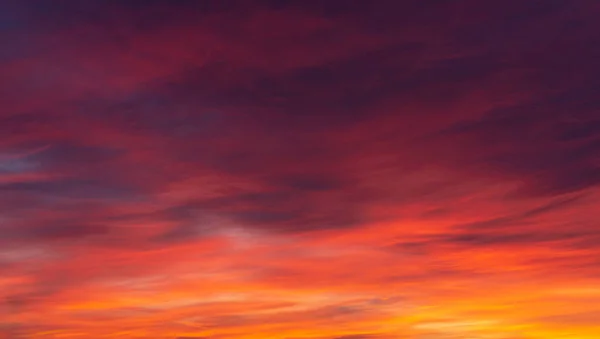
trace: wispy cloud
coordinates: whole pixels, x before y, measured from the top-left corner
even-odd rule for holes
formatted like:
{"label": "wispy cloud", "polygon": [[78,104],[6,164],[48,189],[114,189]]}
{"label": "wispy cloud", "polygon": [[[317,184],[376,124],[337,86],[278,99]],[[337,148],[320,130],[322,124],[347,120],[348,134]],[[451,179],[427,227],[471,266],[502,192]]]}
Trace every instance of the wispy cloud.
{"label": "wispy cloud", "polygon": [[0,6],[0,99],[0,294],[3,316],[27,337],[234,338],[374,339],[385,338],[437,339],[471,337],[535,339],[569,335],[589,339],[599,336],[591,318],[598,313],[599,220],[600,149],[598,103],[598,5],[593,1],[365,1],[325,2],[289,1],[69,1],[54,3],[35,1],[4,1]]}

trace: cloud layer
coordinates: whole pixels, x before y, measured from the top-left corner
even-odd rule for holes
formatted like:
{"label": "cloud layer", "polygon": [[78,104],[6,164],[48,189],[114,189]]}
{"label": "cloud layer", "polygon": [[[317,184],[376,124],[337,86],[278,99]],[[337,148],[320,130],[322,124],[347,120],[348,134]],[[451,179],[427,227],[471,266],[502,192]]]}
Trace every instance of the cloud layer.
{"label": "cloud layer", "polygon": [[597,338],[600,294],[599,206],[600,162],[600,42],[599,5],[594,1],[342,1],[66,1],[55,3],[33,0],[3,2],[0,6],[0,99],[0,305],[0,332],[8,337],[253,338],[376,339],[380,338],[443,339],[461,338],[534,339],[553,337]]}

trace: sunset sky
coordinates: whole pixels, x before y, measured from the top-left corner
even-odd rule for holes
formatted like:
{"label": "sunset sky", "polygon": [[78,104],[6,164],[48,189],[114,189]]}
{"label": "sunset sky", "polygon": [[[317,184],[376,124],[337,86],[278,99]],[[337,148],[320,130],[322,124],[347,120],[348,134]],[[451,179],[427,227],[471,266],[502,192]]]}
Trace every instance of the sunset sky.
{"label": "sunset sky", "polygon": [[251,339],[600,339],[600,0],[0,0],[0,338]]}

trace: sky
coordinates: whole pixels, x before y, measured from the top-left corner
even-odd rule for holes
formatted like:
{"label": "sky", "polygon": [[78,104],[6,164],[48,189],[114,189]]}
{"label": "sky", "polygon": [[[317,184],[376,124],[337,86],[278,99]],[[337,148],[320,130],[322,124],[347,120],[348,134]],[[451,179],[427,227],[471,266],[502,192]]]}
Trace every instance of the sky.
{"label": "sky", "polygon": [[309,0],[4,0],[0,2],[0,334],[4,338],[259,339],[598,339],[600,335],[600,5],[597,0],[364,0],[327,1]]}

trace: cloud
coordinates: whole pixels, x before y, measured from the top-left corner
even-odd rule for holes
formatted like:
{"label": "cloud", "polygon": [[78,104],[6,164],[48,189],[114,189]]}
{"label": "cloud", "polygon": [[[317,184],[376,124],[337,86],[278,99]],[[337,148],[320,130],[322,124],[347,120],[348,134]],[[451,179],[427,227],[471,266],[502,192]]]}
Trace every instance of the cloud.
{"label": "cloud", "polygon": [[[31,337],[46,335],[153,338],[242,338],[250,336],[289,338],[468,337],[518,337],[503,324],[515,324],[526,338],[548,337],[541,327],[562,324],[573,335],[598,337],[577,314],[594,314],[596,306],[584,305],[572,294],[556,305],[550,295],[564,289],[588,291],[598,278],[598,233],[596,229],[599,175],[598,64],[597,4],[592,1],[505,1],[492,4],[479,1],[350,1],[338,2],[284,1],[61,1],[60,3],[4,1],[0,7],[0,35],[6,46],[0,53],[0,233],[0,295],[23,307],[10,321],[23,324]],[[418,325],[425,323],[440,327],[432,334]]]}
{"label": "cloud", "polygon": [[574,205],[584,197],[581,195],[577,195],[566,198],[561,198],[530,209],[517,214],[503,216],[492,219],[465,224],[458,225],[459,228],[463,228],[467,230],[472,230],[496,228],[500,228],[508,226],[515,226],[525,224],[533,218],[535,218],[545,214],[550,214],[555,211],[567,208]]}

